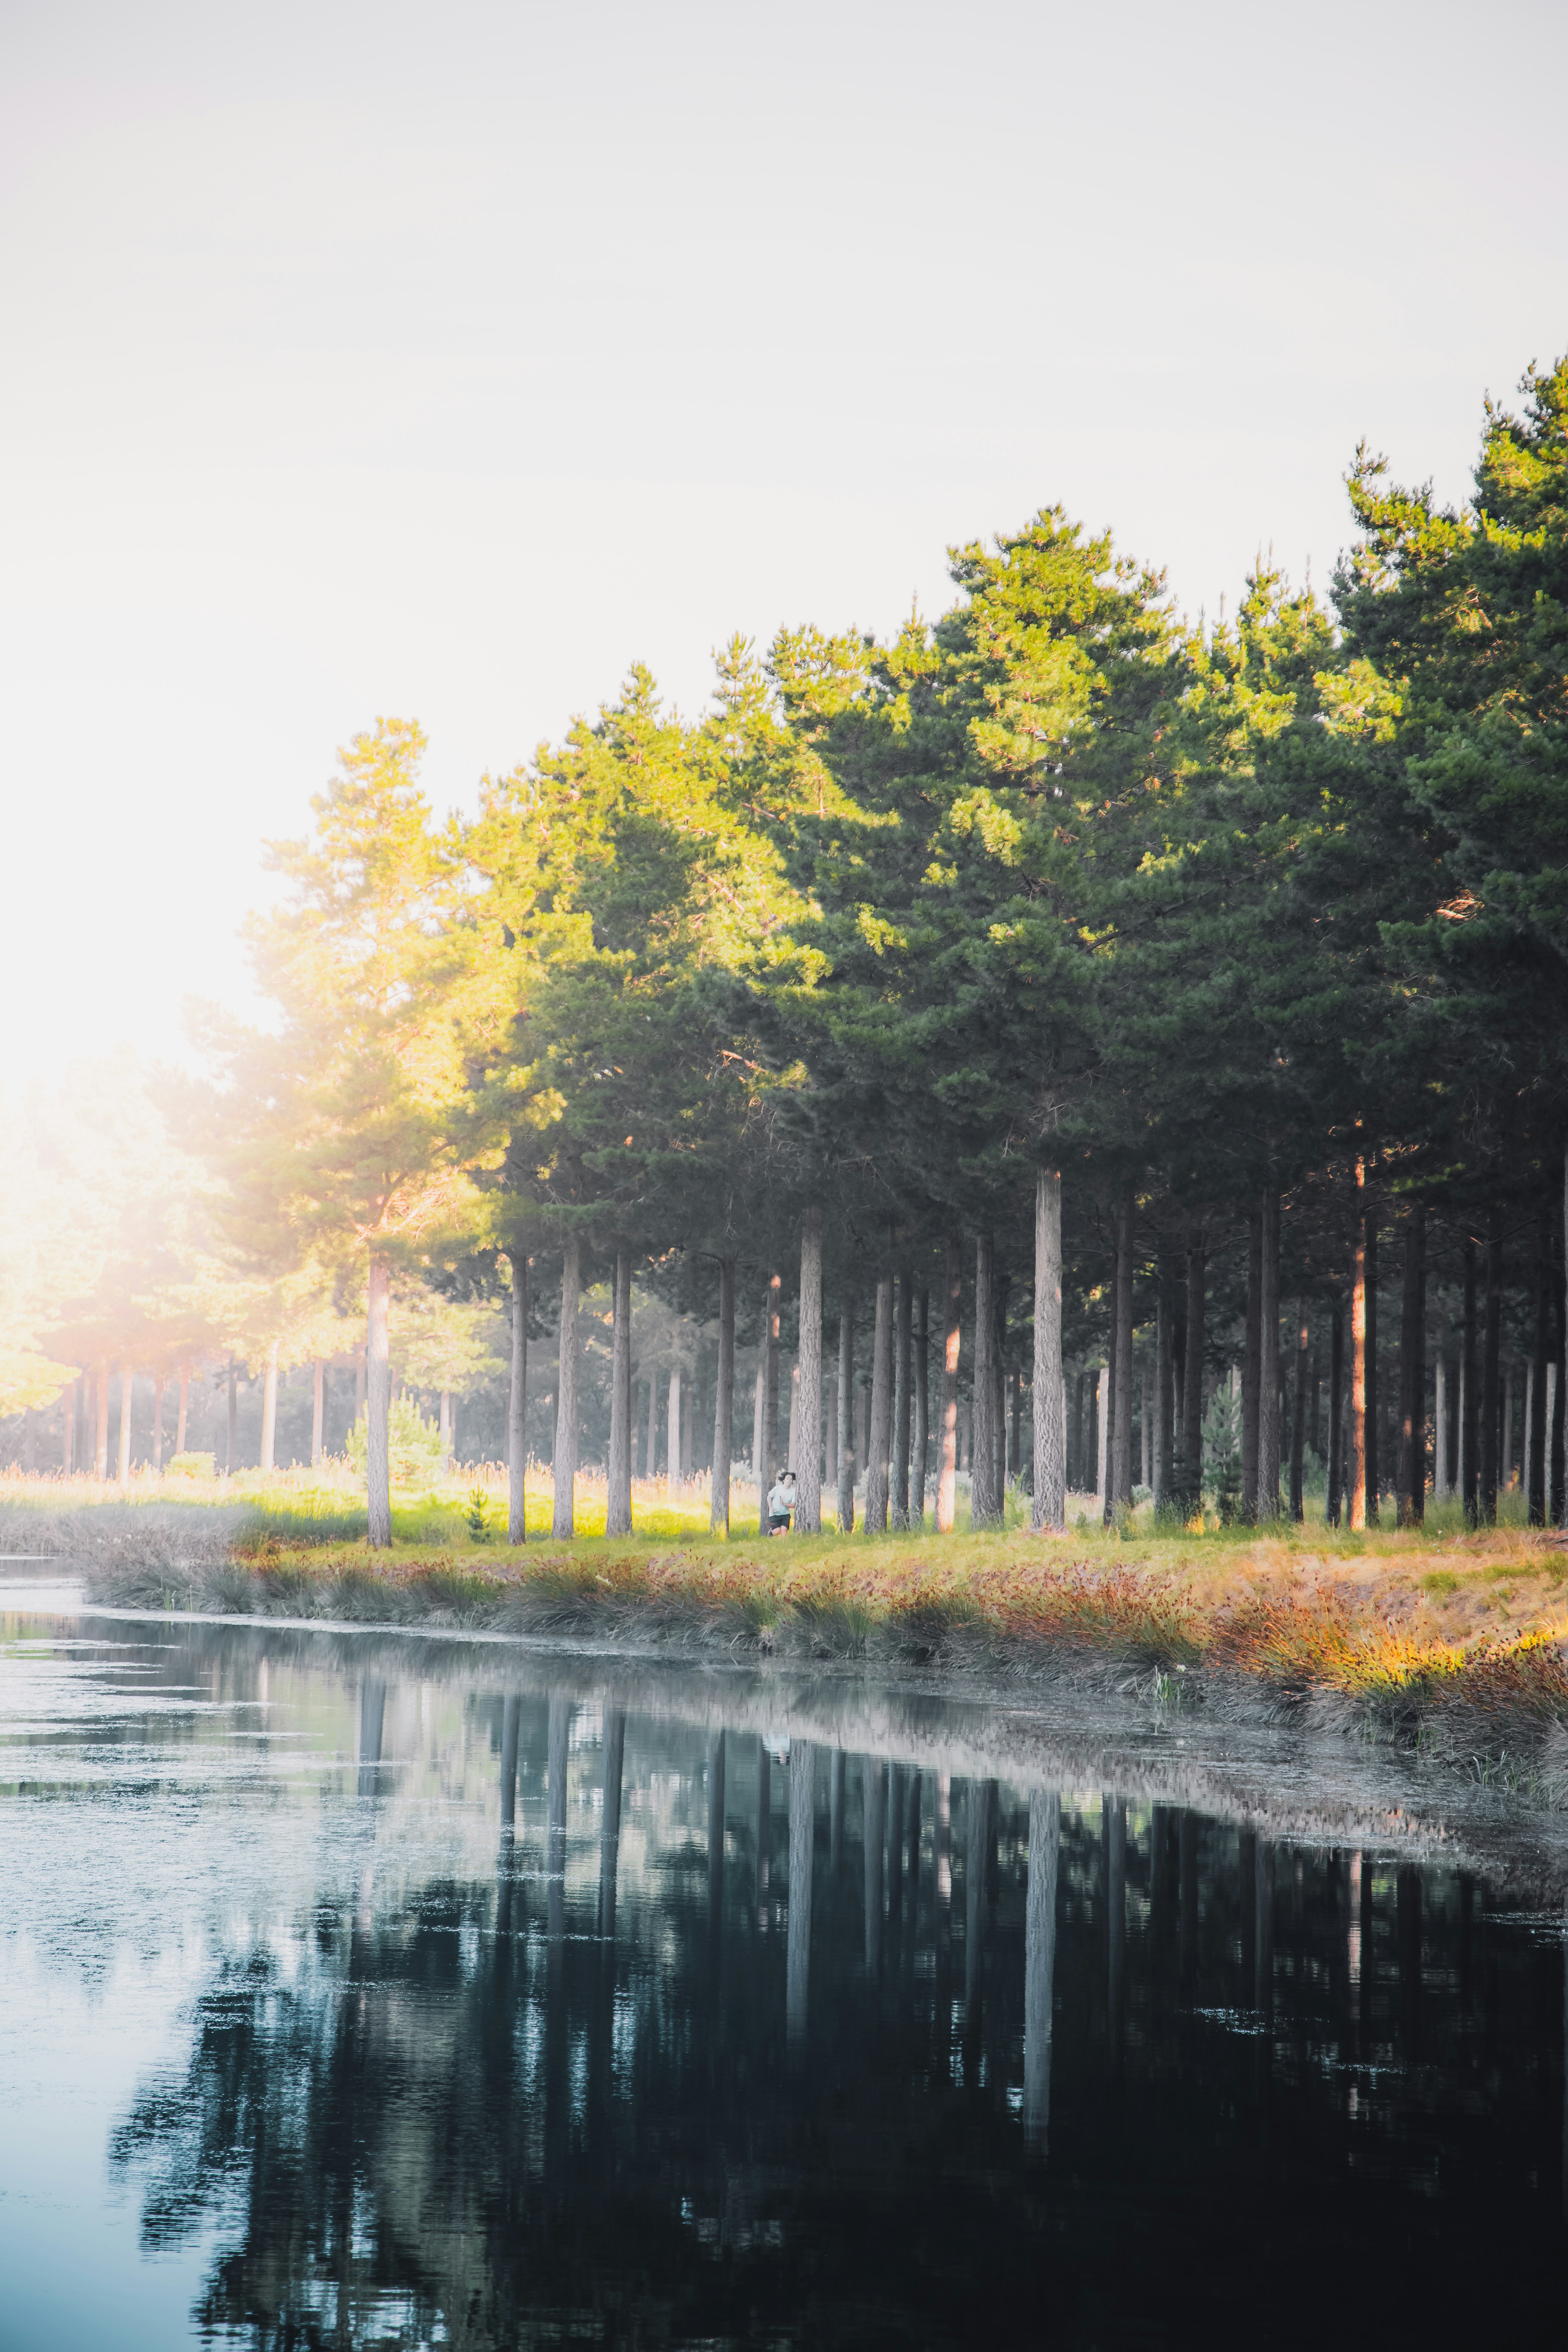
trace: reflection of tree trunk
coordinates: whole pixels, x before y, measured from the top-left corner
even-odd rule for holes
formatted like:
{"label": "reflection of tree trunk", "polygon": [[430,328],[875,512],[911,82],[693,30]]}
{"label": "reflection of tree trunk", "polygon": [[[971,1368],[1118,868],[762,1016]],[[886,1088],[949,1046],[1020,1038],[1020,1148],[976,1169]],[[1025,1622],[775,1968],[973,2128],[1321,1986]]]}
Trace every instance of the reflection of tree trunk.
{"label": "reflection of tree trunk", "polygon": [[912,1325],[910,1269],[907,1265],[900,1269],[898,1278],[894,1341],[894,1386],[891,1485],[889,1514],[891,1527],[901,1531],[910,1526],[910,1390]]}
{"label": "reflection of tree trunk", "polygon": [[881,1957],[882,1887],[884,1825],[884,1766],[867,1758],[862,1762],[863,1816],[864,1933],[866,1969],[874,1987],[879,1979]]}
{"label": "reflection of tree trunk", "polygon": [[889,1466],[891,1441],[892,1278],[884,1274],[876,1285],[869,1438],[865,1470],[865,1526],[868,1532],[886,1532],[889,1503]]}
{"label": "reflection of tree trunk", "polygon": [[1125,1956],[1126,1810],[1125,1801],[1108,1801],[1109,1811],[1107,1850],[1108,1937],[1108,2012],[1112,2048],[1120,2051]]}
{"label": "reflection of tree trunk", "polygon": [[387,1259],[373,1254],[369,1261],[366,1361],[367,1380],[367,1461],[368,1541],[373,1548],[388,1548],[392,1539],[390,1501],[389,1425],[391,1380],[388,1329],[390,1274]]}
{"label": "reflection of tree trunk", "polygon": [[512,1931],[515,1878],[512,1864],[515,1832],[515,1801],[521,1701],[518,1696],[510,1696],[504,1700],[500,1787],[500,1822],[497,1928],[498,1936],[505,1939]]}
{"label": "reflection of tree trunk", "polygon": [[855,1457],[853,1425],[853,1296],[847,1290],[842,1300],[839,1323],[837,1399],[837,1510],[838,1529],[842,1534],[852,1531],[854,1524]]}
{"label": "reflection of tree trunk", "polygon": [[721,1945],[725,1845],[725,1733],[721,1730],[709,1734],[707,1756],[708,1916],[710,1981],[716,1997]]}
{"label": "reflection of tree trunk", "polygon": [[578,1440],[578,1319],[581,1283],[580,1239],[574,1231],[568,1235],[563,1252],[563,1278],[558,1341],[557,1414],[552,1463],[553,1497],[552,1534],[559,1538],[574,1535],[574,1488]]}
{"label": "reflection of tree trunk", "polygon": [[802,1231],[799,1300],[798,1383],[798,1434],[795,1463],[798,1494],[795,1528],[798,1534],[818,1534],[821,1527],[822,1339],[823,1336],[821,1212],[814,1207],[807,1211]]}
{"label": "reflection of tree trunk", "polygon": [[960,1311],[962,1293],[962,1246],[959,1235],[950,1235],[947,1244],[944,1291],[944,1342],[939,1438],[940,1456],[935,1517],[938,1532],[952,1532],[955,1522],[958,1426],[958,1380],[960,1361]]}
{"label": "reflection of tree trunk", "polygon": [[790,1835],[786,1976],[786,2016],[788,2042],[797,2049],[804,2043],[807,2014],[812,1907],[812,1885],[815,1822],[814,1805],[814,1745],[797,1738],[791,1743],[789,1803]]}
{"label": "reflection of tree trunk", "polygon": [[1027,1890],[1026,1900],[1024,2063],[1023,2111],[1026,2143],[1041,2158],[1047,2148],[1060,1801],[1057,1792],[1035,1791],[1030,1796]]}
{"label": "reflection of tree trunk", "polygon": [[968,2069],[972,2083],[976,2080],[983,1998],[985,1888],[990,1837],[990,1817],[994,1800],[992,1781],[971,1779],[967,1785],[965,1991],[965,2038],[969,2052]]}
{"label": "reflection of tree trunk", "polygon": [[1258,1846],[1255,1874],[1255,1899],[1256,1908],[1254,2004],[1266,2021],[1271,2020],[1273,2005],[1273,1904],[1275,1882],[1275,1854],[1272,1843],[1262,1840]]}
{"label": "reflection of tree trunk", "polygon": [[616,1909],[626,1715],[623,1708],[607,1709],[605,1720],[600,1852],[599,1935],[613,1950],[616,1928]]}
{"label": "reflection of tree trunk", "polygon": [[358,1748],[358,1795],[362,1798],[375,1798],[380,1792],[380,1769],[383,1749],[385,1684],[381,1678],[368,1677],[361,1683]]}
{"label": "reflection of tree trunk", "polygon": [[900,1963],[900,1940],[902,1916],[903,1859],[902,1837],[904,1796],[903,1771],[896,1762],[888,1767],[886,1806],[887,1833],[886,1902],[889,1973],[896,1976]]}
{"label": "reflection of tree trunk", "polygon": [[118,1482],[122,1489],[128,1486],[131,1458],[132,1423],[134,1387],[133,1366],[127,1360],[122,1366],[121,1377],[120,1416],[118,1454]]}
{"label": "reflection of tree trunk", "polygon": [[918,1944],[921,1795],[921,1773],[917,1766],[910,1770],[907,1806],[906,1830],[909,1852],[907,1869],[907,1906],[910,1951],[912,1958]]}
{"label": "reflection of tree trunk", "polygon": [[1404,1865],[1397,1871],[1396,1888],[1399,1982],[1404,2063],[1411,2067],[1421,2058],[1421,1873],[1415,1865]]}
{"label": "reflection of tree trunk", "polygon": [[845,1789],[845,1756],[842,1748],[836,1748],[831,1756],[829,1774],[830,1876],[836,1886],[842,1859]]}
{"label": "reflection of tree trunk", "polygon": [[1250,1999],[1255,1986],[1257,1927],[1257,1841],[1255,1832],[1243,1828],[1238,1834],[1238,1901],[1241,1950],[1241,1968],[1245,1989],[1242,1999]]}
{"label": "reflection of tree trunk", "polygon": [[517,1545],[525,1541],[525,1425],[527,1364],[528,1258],[520,1250],[511,1256],[511,1338],[510,1379],[508,1403],[509,1544]]}
{"label": "reflection of tree trunk", "polygon": [[771,1760],[768,1750],[759,1737],[754,1876],[754,1916],[759,1932],[765,1931],[771,1874]]}
{"label": "reflection of tree trunk", "polygon": [[713,1457],[710,1479],[710,1532],[727,1536],[730,1523],[731,1470],[733,1449],[734,1347],[734,1286],[735,1262],[732,1256],[720,1260],[719,1345],[716,1384]]}
{"label": "reflection of tree trunk", "polygon": [[546,2180],[558,2182],[567,2152],[570,2096],[569,2029],[564,1993],[564,1882],[569,1735],[569,1709],[565,1699],[552,1696],[549,1704],[547,1739],[546,1946],[544,2143]]}
{"label": "reflection of tree trunk", "polygon": [[264,1379],[260,1456],[260,1469],[269,1474],[275,1466],[279,1362],[279,1343],[275,1340],[268,1349]]}
{"label": "reflection of tree trunk", "polygon": [[1189,1808],[1181,1812],[1178,1828],[1179,1874],[1179,1963],[1183,1982],[1190,1982],[1195,1966],[1198,1926],[1196,1817]]}
{"label": "reflection of tree trunk", "polygon": [[611,1405],[605,1534],[625,1537],[632,1532],[631,1498],[632,1417],[631,1361],[631,1253],[622,1248],[616,1255],[612,1318]]}
{"label": "reflection of tree trunk", "polygon": [[564,1930],[564,1884],[569,1714],[566,1699],[553,1696],[549,1703],[547,1742],[547,1838],[546,1842],[547,1931],[552,1945],[558,1947]]}

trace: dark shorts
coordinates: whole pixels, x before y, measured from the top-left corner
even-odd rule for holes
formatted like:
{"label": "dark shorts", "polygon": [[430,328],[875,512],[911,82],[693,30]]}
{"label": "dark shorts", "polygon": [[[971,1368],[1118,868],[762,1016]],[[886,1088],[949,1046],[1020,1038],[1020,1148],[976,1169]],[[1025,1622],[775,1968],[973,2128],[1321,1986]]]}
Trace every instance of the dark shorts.
{"label": "dark shorts", "polygon": [[769,1514],[768,1527],[770,1534],[788,1529],[791,1524],[791,1514]]}

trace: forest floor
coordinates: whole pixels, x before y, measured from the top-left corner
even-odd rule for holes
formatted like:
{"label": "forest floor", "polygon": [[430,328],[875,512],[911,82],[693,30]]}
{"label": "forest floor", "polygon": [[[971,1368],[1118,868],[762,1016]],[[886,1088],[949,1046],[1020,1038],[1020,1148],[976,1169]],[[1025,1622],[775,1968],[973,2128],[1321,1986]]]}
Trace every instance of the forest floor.
{"label": "forest floor", "polygon": [[[1143,1507],[1118,1529],[1096,1522],[1090,1497],[1071,1497],[1066,1533],[1037,1537],[1023,1521],[1027,1498],[1012,1495],[1002,1531],[776,1538],[708,1535],[705,1480],[673,1497],[648,1486],[634,1538],[550,1536],[548,1493],[530,1493],[530,1541],[511,1549],[491,1496],[471,1527],[458,1481],[397,1506],[393,1549],[373,1556],[363,1538],[363,1502],[334,1483],[284,1475],[177,1499],[146,1484],[134,1498],[66,1496],[59,1481],[7,1479],[0,1488],[0,1549],[84,1559],[94,1596],[121,1606],[541,1636],[695,1653],[815,1660],[834,1671],[952,1672],[1002,1688],[1068,1666],[1142,1676],[1198,1699],[1242,1678],[1288,1706],[1307,1698],[1337,1706],[1343,1723],[1447,1753],[1478,1773],[1568,1801],[1568,1550],[1559,1534],[1525,1528],[1519,1496],[1503,1498],[1503,1525],[1472,1532],[1450,1502],[1435,1507],[1424,1528],[1342,1531],[1314,1518],[1262,1528],[1173,1526]],[[604,1525],[591,1493],[579,1518]]]}

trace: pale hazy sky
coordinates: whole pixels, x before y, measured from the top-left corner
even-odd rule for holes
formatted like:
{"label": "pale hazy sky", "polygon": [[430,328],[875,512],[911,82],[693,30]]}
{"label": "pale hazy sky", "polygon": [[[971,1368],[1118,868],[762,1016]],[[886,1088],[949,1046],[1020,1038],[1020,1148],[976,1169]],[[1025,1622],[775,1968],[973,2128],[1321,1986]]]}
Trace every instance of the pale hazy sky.
{"label": "pale hazy sky", "polygon": [[703,700],[716,643],[804,618],[883,630],[946,602],[945,545],[1014,526],[1054,500],[1168,571],[1187,609],[1233,597],[1258,545],[1323,583],[1349,530],[1340,476],[1361,436],[1449,497],[1464,495],[1485,391],[1509,396],[1525,363],[1568,349],[1568,9],[1559,5],[574,5],[7,0],[0,15],[0,633],[7,903],[0,940],[7,1085],[122,1039],[149,1055],[174,1051],[187,990],[242,999],[236,923],[260,891],[259,841],[302,829],[338,744],[382,713],[422,720],[437,804],[468,802],[481,770],[509,768],[645,659],[683,707]]}

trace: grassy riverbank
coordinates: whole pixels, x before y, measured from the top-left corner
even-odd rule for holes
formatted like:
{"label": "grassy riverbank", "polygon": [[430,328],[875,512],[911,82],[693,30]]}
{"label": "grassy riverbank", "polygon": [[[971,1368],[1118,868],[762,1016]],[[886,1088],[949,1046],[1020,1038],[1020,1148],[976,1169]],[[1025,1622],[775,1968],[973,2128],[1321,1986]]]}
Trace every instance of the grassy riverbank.
{"label": "grassy riverbank", "polygon": [[1345,1533],[1317,1524],[1258,1530],[1171,1528],[1144,1509],[1119,1531],[1096,1525],[1075,1500],[1067,1534],[1041,1539],[1017,1522],[995,1532],[711,1540],[702,1481],[673,1497],[646,1489],[633,1538],[551,1538],[543,1481],[531,1497],[529,1544],[507,1548],[488,1506],[471,1527],[472,1492],[435,1492],[399,1505],[392,1550],[373,1556],[364,1543],[363,1506],[335,1485],[297,1479],[179,1498],[162,1493],[51,1508],[44,1493],[0,1498],[0,1542],[85,1557],[99,1597],[129,1606],[590,1637],[702,1651],[963,1669],[1000,1686],[1082,1663],[1146,1674],[1195,1705],[1247,1678],[1284,1704],[1310,1700],[1342,1719],[1438,1748],[1514,1783],[1568,1790],[1568,1555],[1553,1537],[1514,1524],[1475,1534],[1445,1505],[1422,1530]]}

